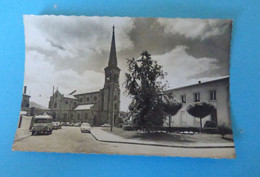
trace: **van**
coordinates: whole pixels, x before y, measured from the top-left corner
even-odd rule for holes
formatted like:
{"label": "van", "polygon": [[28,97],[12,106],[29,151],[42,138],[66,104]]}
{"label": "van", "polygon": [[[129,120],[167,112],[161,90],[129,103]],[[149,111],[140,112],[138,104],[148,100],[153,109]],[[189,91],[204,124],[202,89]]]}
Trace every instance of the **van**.
{"label": "van", "polygon": [[52,116],[46,115],[37,115],[39,116],[35,116],[33,125],[31,131],[33,136],[34,135],[35,135],[39,133],[50,134],[51,134],[53,129],[52,120]]}

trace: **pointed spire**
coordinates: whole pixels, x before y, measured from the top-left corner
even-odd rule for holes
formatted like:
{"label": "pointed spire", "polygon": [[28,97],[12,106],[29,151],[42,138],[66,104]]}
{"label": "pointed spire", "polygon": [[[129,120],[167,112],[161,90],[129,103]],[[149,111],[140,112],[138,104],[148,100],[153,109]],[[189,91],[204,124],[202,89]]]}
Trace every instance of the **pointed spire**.
{"label": "pointed spire", "polygon": [[112,39],[110,53],[108,66],[111,67],[117,67],[117,59],[116,52],[115,37],[115,29],[113,28],[115,28],[113,25]]}

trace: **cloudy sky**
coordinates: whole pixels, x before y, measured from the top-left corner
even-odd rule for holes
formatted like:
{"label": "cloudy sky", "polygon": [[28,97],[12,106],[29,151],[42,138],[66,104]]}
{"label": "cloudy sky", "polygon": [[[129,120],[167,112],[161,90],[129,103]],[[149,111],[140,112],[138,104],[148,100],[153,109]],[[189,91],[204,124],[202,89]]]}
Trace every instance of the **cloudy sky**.
{"label": "cloudy sky", "polygon": [[104,84],[104,68],[107,66],[108,62],[112,31],[112,26],[115,25],[117,55],[119,68],[121,69],[120,81],[121,87],[122,102],[121,109],[126,111],[129,100],[123,93],[124,89],[123,83],[125,79],[124,74],[126,71],[126,58],[138,58],[141,52],[146,50],[151,54],[153,59],[163,66],[163,70],[168,73],[166,78],[169,83],[169,87],[172,88],[188,84],[195,83],[199,80],[213,79],[217,77],[229,75],[229,62],[230,44],[232,20],[202,19],[137,18],[119,17],[96,17],[74,16],[40,16],[24,15],[25,37],[26,50],[25,71],[25,77],[24,84],[28,86],[28,92],[31,96],[31,100],[47,107],[49,99],[52,93],[53,86],[58,87],[61,92],[66,94],[74,90],[96,91],[102,88]]}

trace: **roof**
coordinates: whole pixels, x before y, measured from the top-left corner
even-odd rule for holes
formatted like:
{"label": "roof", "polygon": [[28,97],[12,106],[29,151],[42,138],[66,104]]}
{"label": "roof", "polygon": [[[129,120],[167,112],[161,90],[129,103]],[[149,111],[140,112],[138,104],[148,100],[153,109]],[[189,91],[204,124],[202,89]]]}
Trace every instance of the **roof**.
{"label": "roof", "polygon": [[64,98],[73,99],[77,100],[77,98],[72,95],[64,94],[63,95]]}
{"label": "roof", "polygon": [[110,51],[109,60],[108,66],[110,67],[114,67],[118,68],[117,65],[117,59],[116,50],[115,37],[115,33],[114,29],[115,27],[113,26],[112,38]]}
{"label": "roof", "polygon": [[41,118],[52,119],[52,116],[46,115],[38,115],[34,117],[36,118],[34,119]]}
{"label": "roof", "polygon": [[229,79],[230,76],[221,76],[223,77],[218,77],[211,79],[213,78],[209,79],[203,79],[197,82],[198,83],[189,84],[173,88],[166,90],[166,92],[168,91],[180,89],[193,86],[204,84],[212,82],[214,82],[222,80]]}
{"label": "roof", "polygon": [[93,94],[101,92],[99,91],[94,91],[98,89],[93,90],[95,89],[88,89],[86,90],[74,90],[71,95],[76,95],[89,94]]}
{"label": "roof", "polygon": [[91,108],[94,104],[89,104],[85,105],[79,105],[73,110],[87,110]]}

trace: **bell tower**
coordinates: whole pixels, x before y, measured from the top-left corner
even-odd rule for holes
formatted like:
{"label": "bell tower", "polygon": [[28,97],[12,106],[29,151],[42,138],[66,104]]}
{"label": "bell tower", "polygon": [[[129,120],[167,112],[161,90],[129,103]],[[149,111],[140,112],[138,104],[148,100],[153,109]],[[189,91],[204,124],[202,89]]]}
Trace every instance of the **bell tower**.
{"label": "bell tower", "polygon": [[107,115],[107,119],[106,121],[111,124],[114,125],[114,120],[118,117],[120,109],[120,90],[119,81],[120,69],[117,65],[116,45],[115,42],[115,27],[113,26],[112,34],[112,38],[110,51],[108,65],[104,70],[105,70],[105,80],[103,92],[103,111],[105,111]]}
{"label": "bell tower", "polygon": [[117,65],[116,44],[115,46],[115,28],[113,25],[112,39],[110,51],[108,66],[105,69],[105,83],[104,87],[109,87],[107,86],[113,85],[117,87],[119,87],[119,78],[120,70]]}

